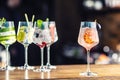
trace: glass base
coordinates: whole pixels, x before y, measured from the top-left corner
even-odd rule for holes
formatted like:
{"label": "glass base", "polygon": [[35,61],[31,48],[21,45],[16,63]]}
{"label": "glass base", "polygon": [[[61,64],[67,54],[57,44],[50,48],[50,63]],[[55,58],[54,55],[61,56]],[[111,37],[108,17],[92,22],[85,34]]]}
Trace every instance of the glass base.
{"label": "glass base", "polygon": [[46,72],[46,70],[44,69],[36,69],[32,71],[36,72]]}
{"label": "glass base", "polygon": [[1,67],[0,70],[15,70],[15,67],[7,66],[5,67]]}
{"label": "glass base", "polygon": [[20,66],[22,67],[18,67],[18,69],[23,70],[33,70],[35,68],[32,66]]}
{"label": "glass base", "polygon": [[42,66],[38,69],[32,70],[35,72],[47,72],[48,70],[43,66]]}
{"label": "glass base", "polygon": [[91,77],[97,76],[97,74],[92,72],[83,72],[79,74],[82,76]]}
{"label": "glass base", "polygon": [[47,64],[46,67],[46,69],[56,69],[57,67],[50,64]]}

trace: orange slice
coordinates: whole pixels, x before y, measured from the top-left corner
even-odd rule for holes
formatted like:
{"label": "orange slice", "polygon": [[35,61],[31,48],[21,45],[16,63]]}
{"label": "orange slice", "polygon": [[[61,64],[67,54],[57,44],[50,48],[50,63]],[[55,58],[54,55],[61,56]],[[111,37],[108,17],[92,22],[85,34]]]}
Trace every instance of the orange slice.
{"label": "orange slice", "polygon": [[84,37],[84,41],[88,44],[90,44],[94,43],[94,42],[91,37],[92,37],[92,33],[91,35],[92,32],[91,29],[86,29],[83,37]]}

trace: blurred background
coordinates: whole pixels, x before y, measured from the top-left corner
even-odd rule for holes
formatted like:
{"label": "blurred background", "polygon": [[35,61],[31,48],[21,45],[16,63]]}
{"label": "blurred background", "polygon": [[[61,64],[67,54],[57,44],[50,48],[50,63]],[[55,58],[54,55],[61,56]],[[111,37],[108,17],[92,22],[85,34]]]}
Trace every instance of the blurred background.
{"label": "blurred background", "polygon": [[[0,0],[0,18],[4,17],[9,21],[14,21],[15,23],[16,32],[17,34],[18,22],[21,21],[25,21],[24,13],[28,13],[29,19],[31,19],[33,14],[35,15],[35,20],[40,19],[44,20],[49,17],[50,21],[55,21],[56,23],[57,31],[59,40],[51,46],[51,64],[55,65],[72,64],[85,64],[87,63],[86,58],[86,52],[85,48],[84,48],[78,44],[77,40],[80,27],[80,22],[83,21],[93,21],[96,19],[98,23],[100,23],[102,27],[100,31],[100,29],[98,29],[99,37],[100,41],[98,45],[93,48],[92,48],[91,52],[90,56],[91,54],[90,62],[94,64],[119,64],[120,62],[120,0]],[[9,47],[10,54],[11,58],[10,60],[12,66],[17,66],[24,65],[24,49],[23,45],[19,43],[17,41]],[[40,65],[40,51],[39,47],[32,43],[32,44],[29,45],[28,55],[29,65]],[[4,52],[3,52],[5,49],[3,45],[0,45],[0,58],[1,60],[4,56]],[[45,49],[45,58],[44,60],[46,65],[46,47]]]}

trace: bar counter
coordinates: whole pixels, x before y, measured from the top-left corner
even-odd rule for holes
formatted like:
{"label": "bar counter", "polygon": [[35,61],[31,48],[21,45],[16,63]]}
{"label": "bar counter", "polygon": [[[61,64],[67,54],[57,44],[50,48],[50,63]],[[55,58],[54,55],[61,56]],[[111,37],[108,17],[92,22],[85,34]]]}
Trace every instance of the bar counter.
{"label": "bar counter", "polygon": [[[91,71],[94,72],[95,72],[99,75],[95,77],[84,77],[79,75],[80,72],[84,72],[86,69],[86,65],[59,65],[58,64],[57,69],[54,69],[50,72],[34,72],[31,70],[20,70],[16,69],[13,71],[0,71],[0,80],[21,80],[28,79],[26,80],[31,79],[35,80],[38,79],[36,80],[43,79],[50,79],[65,80],[69,79],[74,80],[120,80],[120,65],[116,64],[112,65],[91,65]],[[35,67],[39,68],[38,66]]]}

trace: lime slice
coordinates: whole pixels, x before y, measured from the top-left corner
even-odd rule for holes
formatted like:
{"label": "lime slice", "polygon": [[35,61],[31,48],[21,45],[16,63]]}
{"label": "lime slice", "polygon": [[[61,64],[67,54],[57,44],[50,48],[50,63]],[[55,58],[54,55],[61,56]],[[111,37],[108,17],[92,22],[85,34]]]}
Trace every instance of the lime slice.
{"label": "lime slice", "polygon": [[18,42],[23,42],[25,38],[25,32],[19,32],[17,38]]}
{"label": "lime slice", "polygon": [[15,35],[10,35],[12,36],[8,36],[1,38],[0,39],[0,43],[4,45],[7,44],[11,44],[16,41],[16,39]]}
{"label": "lime slice", "polygon": [[40,29],[44,29],[43,22],[42,20],[38,19],[37,21],[37,25]]}
{"label": "lime slice", "polygon": [[23,42],[25,38],[25,31],[24,33],[25,27],[20,27],[17,37],[17,41],[19,42]]}

